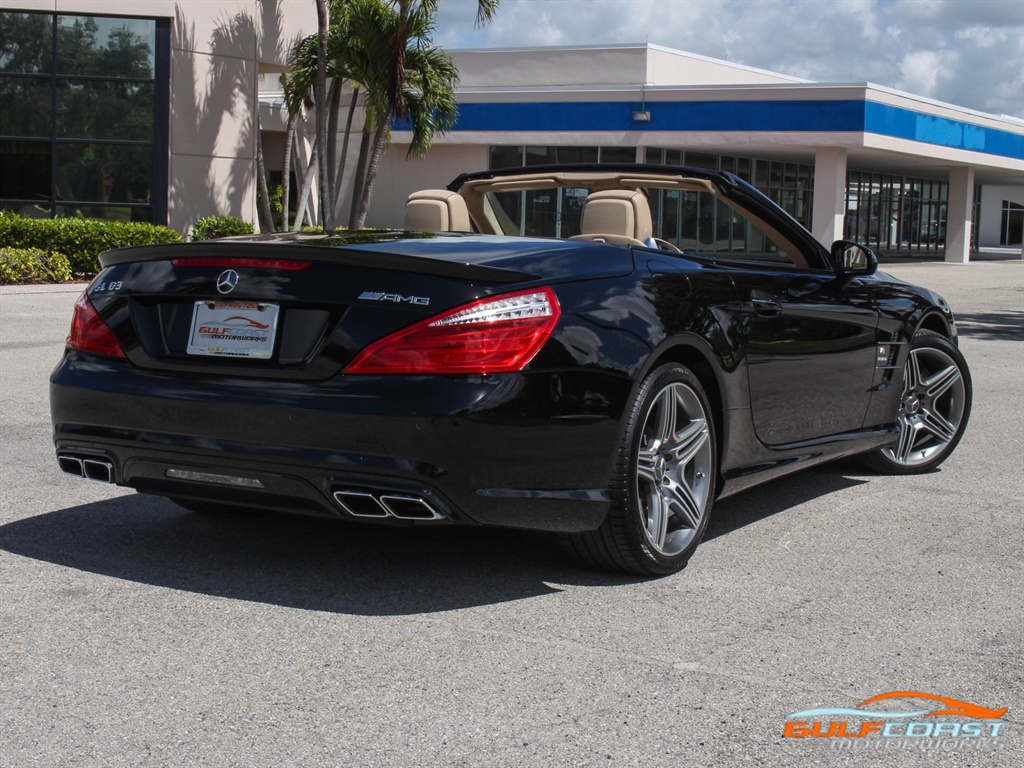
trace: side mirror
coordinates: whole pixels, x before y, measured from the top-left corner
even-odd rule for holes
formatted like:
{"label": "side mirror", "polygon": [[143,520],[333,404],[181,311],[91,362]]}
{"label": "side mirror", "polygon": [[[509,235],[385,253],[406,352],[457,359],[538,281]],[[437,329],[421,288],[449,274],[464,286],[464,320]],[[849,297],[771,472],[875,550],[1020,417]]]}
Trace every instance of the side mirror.
{"label": "side mirror", "polygon": [[841,276],[865,276],[873,274],[877,270],[878,264],[877,256],[870,248],[851,241],[839,240],[832,244],[831,253],[836,272]]}

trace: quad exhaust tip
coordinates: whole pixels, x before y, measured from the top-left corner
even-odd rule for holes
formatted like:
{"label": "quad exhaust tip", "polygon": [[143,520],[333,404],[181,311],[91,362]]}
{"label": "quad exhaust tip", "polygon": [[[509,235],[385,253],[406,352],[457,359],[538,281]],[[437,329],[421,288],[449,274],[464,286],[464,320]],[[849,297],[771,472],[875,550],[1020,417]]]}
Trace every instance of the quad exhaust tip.
{"label": "quad exhaust tip", "polygon": [[435,520],[446,519],[447,515],[441,513],[431,501],[421,496],[348,490],[334,491],[333,498],[351,516],[362,518],[373,518],[377,519],[394,518],[402,520]]}
{"label": "quad exhaust tip", "polygon": [[62,454],[57,457],[59,466],[65,473],[99,482],[110,484],[115,483],[115,474],[112,462],[102,458],[91,456],[78,456],[70,454]]}

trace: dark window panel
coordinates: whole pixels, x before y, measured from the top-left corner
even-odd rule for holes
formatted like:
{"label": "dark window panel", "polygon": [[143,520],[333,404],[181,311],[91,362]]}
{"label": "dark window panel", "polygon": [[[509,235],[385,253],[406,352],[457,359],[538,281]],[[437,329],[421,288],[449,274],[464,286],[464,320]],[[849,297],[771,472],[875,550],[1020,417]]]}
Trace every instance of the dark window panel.
{"label": "dark window panel", "polygon": [[549,237],[555,237],[557,225],[557,208],[558,188],[548,190],[526,190],[526,230],[524,234],[528,236]]}
{"label": "dark window panel", "polygon": [[153,214],[150,206],[131,206],[127,205],[117,206],[80,206],[74,214],[90,218],[103,219],[122,222],[142,222],[153,223]]}
{"label": "dark window panel", "polygon": [[0,72],[17,73],[34,73],[45,74],[50,72],[52,67],[52,15],[46,14],[0,11]]}
{"label": "dark window panel", "polygon": [[151,146],[127,146],[97,144],[57,143],[57,199],[99,203],[146,202],[150,195],[150,184],[153,177],[153,151]]}
{"label": "dark window panel", "polygon": [[553,162],[557,164],[578,163],[594,163],[598,162],[598,147],[553,147],[554,153],[553,158]]}
{"label": "dark window panel", "polygon": [[154,114],[155,104],[153,85],[118,81],[93,81],[57,80],[57,134],[62,138],[107,139],[133,141],[152,141],[155,122]]}
{"label": "dark window panel", "polygon": [[602,147],[600,150],[600,163],[636,163],[636,149],[632,147]]}
{"label": "dark window panel", "polygon": [[50,199],[51,171],[51,145],[47,142],[33,142],[9,140],[1,140],[0,145],[0,167],[3,171],[0,175],[0,198],[22,200],[49,204]]}
{"label": "dark window panel", "polygon": [[644,154],[644,162],[648,164],[653,164],[660,165],[665,164],[665,149],[646,147]]}
{"label": "dark window panel", "polygon": [[57,16],[57,75],[85,75],[115,78],[153,78],[156,24],[153,20],[80,16]]}
{"label": "dark window panel", "polygon": [[51,135],[51,80],[47,79],[0,76],[0,135],[47,138]]}
{"label": "dark window panel", "polygon": [[489,167],[492,169],[512,167],[517,167],[523,165],[523,148],[520,144],[515,146],[494,146],[490,147]]}
{"label": "dark window panel", "polygon": [[525,165],[540,165],[554,163],[553,152],[554,148],[542,146],[527,146],[525,149]]}
{"label": "dark window panel", "polygon": [[718,155],[692,152],[685,153],[685,165],[692,167],[701,168],[713,170],[717,170],[718,166]]}

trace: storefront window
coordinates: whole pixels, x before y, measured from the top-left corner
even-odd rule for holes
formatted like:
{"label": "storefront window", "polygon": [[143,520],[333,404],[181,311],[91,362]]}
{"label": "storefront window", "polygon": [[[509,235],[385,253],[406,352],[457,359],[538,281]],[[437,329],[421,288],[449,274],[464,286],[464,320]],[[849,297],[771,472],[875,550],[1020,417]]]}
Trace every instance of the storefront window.
{"label": "storefront window", "polygon": [[948,189],[948,183],[935,180],[851,170],[848,174],[845,237],[883,251],[923,250],[928,252],[945,248]]}
{"label": "storefront window", "polygon": [[76,215],[143,221],[166,222],[167,172],[166,159],[170,20],[86,16],[4,11],[0,13],[0,163],[6,169],[0,182],[0,207],[33,216]]}
{"label": "storefront window", "polygon": [[1024,237],[1024,206],[1011,201],[1004,200],[1002,207],[1001,234],[1000,245],[1009,246],[1020,246]]}

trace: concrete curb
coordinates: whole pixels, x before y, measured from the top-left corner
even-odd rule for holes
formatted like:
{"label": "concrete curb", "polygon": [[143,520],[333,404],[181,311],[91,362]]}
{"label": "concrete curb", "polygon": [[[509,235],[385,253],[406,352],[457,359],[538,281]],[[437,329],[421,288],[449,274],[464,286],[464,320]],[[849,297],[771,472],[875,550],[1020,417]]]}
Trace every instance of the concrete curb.
{"label": "concrete curb", "polygon": [[79,282],[77,283],[45,284],[13,285],[6,285],[0,286],[0,295],[17,294],[48,293],[81,293],[89,283],[85,282]]}

